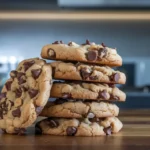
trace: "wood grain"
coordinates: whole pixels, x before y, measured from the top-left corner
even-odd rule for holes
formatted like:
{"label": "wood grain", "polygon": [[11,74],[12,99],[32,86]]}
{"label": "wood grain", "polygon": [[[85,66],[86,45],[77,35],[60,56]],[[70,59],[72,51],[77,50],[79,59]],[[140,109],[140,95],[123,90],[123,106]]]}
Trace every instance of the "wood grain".
{"label": "wood grain", "polygon": [[86,150],[84,149],[90,150],[94,150],[92,149],[99,150],[103,149],[106,150],[110,149],[115,150],[150,150],[150,119],[149,114],[150,116],[149,110],[126,110],[128,111],[123,111],[121,112],[121,116],[119,118],[123,121],[124,125],[124,127],[120,133],[113,135],[105,137],[68,137],[43,135],[41,136],[34,135],[34,127],[30,127],[26,136],[11,135],[5,134],[0,134],[0,150],[32,150],[49,150],[53,149],[66,150],[77,150],[75,149],[81,150],[79,149]]}

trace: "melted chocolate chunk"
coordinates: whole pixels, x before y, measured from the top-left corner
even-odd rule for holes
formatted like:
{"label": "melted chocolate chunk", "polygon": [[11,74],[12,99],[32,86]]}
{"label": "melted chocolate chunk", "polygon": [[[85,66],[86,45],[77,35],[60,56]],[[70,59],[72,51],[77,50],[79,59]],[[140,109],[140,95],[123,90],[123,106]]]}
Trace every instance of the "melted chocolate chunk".
{"label": "melted chocolate chunk", "polygon": [[11,87],[12,81],[7,81],[9,82],[6,82],[5,86],[8,92],[9,91],[11,90]]}
{"label": "melted chocolate chunk", "polygon": [[112,131],[112,128],[110,127],[106,127],[108,128],[104,128],[103,130],[106,134],[107,135],[111,135]]}
{"label": "melted chocolate chunk", "polygon": [[0,100],[6,97],[6,92],[2,93],[0,93]]}
{"label": "melted chocolate chunk", "polygon": [[16,88],[15,95],[16,93],[16,98],[17,98],[21,97],[22,93],[22,92],[21,88],[17,89]]}
{"label": "melted chocolate chunk", "polygon": [[21,113],[20,108],[16,108],[18,109],[12,111],[12,115],[15,117],[20,117],[21,115]]}
{"label": "melted chocolate chunk", "polygon": [[49,120],[49,125],[51,128],[55,128],[59,126],[59,125],[58,121],[54,120]]}
{"label": "melted chocolate chunk", "polygon": [[30,96],[31,99],[35,97],[38,93],[38,90],[33,89],[29,89],[28,92]]}
{"label": "melted chocolate chunk", "polygon": [[97,60],[97,55],[98,57],[97,51],[93,51],[95,50],[92,51],[92,50],[88,52],[87,54],[87,58],[89,61],[93,61]]}
{"label": "melted chocolate chunk", "polygon": [[69,93],[62,93],[62,97],[65,98],[72,98],[72,95]]}
{"label": "melted chocolate chunk", "polygon": [[76,134],[77,130],[77,128],[72,126],[71,126],[67,128],[66,131],[68,136],[74,136]]}
{"label": "melted chocolate chunk", "polygon": [[23,66],[24,64],[24,70],[26,71],[36,62],[33,60],[25,62],[24,62]]}
{"label": "melted chocolate chunk", "polygon": [[99,78],[96,76],[90,76],[89,79],[92,80],[97,80]]}
{"label": "melted chocolate chunk", "polygon": [[112,75],[111,74],[110,79],[111,81],[118,82],[120,78],[120,75],[117,73],[116,73]]}
{"label": "melted chocolate chunk", "polygon": [[35,79],[37,79],[40,75],[42,71],[42,69],[33,69],[32,71],[31,69],[32,77]]}
{"label": "melted chocolate chunk", "polygon": [[107,49],[105,48],[100,48],[98,51],[98,58],[101,59],[105,57],[107,52]]}
{"label": "melted chocolate chunk", "polygon": [[51,48],[49,48],[47,52],[47,55],[51,58],[56,58],[56,54],[54,50]]}
{"label": "melted chocolate chunk", "polygon": [[92,72],[89,73],[86,68],[82,68],[80,71],[81,77],[85,80],[90,77],[91,73]]}
{"label": "melted chocolate chunk", "polygon": [[107,99],[107,94],[109,93],[105,90],[104,90],[101,92],[100,90],[98,98]]}

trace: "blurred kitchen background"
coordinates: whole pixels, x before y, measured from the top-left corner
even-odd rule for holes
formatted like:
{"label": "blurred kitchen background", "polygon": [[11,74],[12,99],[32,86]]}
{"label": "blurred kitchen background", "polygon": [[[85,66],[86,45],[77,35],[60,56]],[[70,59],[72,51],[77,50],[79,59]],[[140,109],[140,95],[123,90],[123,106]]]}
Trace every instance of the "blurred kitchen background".
{"label": "blurred kitchen background", "polygon": [[0,0],[0,87],[2,87],[9,75],[10,70],[15,69],[17,63],[23,59],[33,57],[39,57],[42,46],[46,44],[51,43],[57,40],[63,40],[66,44],[70,41],[74,41],[77,43],[84,43],[86,39],[96,43],[100,43],[104,42],[106,46],[117,48],[118,52],[123,58],[124,62],[122,67],[118,69],[126,73],[127,77],[127,84],[121,87],[127,94],[127,98],[126,102],[122,104],[118,103],[122,108],[150,108],[150,0],[77,0],[73,1],[69,0]]}

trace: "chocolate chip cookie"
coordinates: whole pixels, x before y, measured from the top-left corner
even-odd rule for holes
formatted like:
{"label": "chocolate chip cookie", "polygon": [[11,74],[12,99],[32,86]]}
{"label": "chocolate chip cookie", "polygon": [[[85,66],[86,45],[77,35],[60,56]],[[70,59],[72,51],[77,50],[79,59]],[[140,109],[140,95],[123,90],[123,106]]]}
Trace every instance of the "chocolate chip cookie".
{"label": "chocolate chip cookie", "polygon": [[3,88],[0,95],[0,128],[4,131],[11,134],[15,133],[16,134],[21,134],[25,132],[25,128],[26,128],[32,124],[36,119],[39,114],[40,113],[47,102],[49,98],[50,94],[50,90],[52,85],[52,75],[51,77],[52,71],[51,66],[46,64],[47,63],[43,60],[38,58],[32,58],[34,59],[29,59],[25,60],[20,63],[19,64],[16,70],[10,72],[10,78],[6,83]]}
{"label": "chocolate chip cookie", "polygon": [[79,45],[73,42],[69,42],[68,44],[65,44],[61,41],[57,41],[51,44],[47,45],[42,48],[41,55],[42,58],[53,60],[60,60],[71,61],[75,61],[82,62],[99,64],[111,66],[121,66],[122,64],[122,59],[119,54],[118,54],[116,49],[113,49],[108,47],[103,44],[98,44],[92,43],[87,40],[85,44],[83,44]]}
{"label": "chocolate chip cookie", "polygon": [[77,136],[95,136],[110,135],[114,133],[117,133],[122,129],[123,125],[119,119],[115,117],[107,117],[109,118],[97,119],[75,119],[67,119],[49,118],[45,119],[37,123],[35,127],[36,129],[36,134],[41,134],[58,135]]}
{"label": "chocolate chip cookie", "polygon": [[84,102],[80,100],[79,101],[75,101],[67,99],[57,99],[56,101],[52,102],[48,102],[47,104],[40,115],[40,116],[49,117],[54,117],[71,118],[95,118],[93,117],[99,118],[110,117],[114,116],[118,116],[119,112],[119,108],[114,104],[106,102]]}
{"label": "chocolate chip cookie", "polygon": [[58,98],[63,98],[80,99],[98,100],[112,100],[121,101],[125,101],[126,97],[126,94],[122,91],[120,90],[116,87],[111,85],[105,84],[94,83],[74,82],[54,82],[51,91],[51,97]]}
{"label": "chocolate chip cookie", "polygon": [[69,63],[58,61],[56,62],[52,62],[51,65],[53,69],[53,78],[57,79],[72,80],[78,80],[82,81],[97,82],[109,83],[118,84],[125,84],[126,80],[126,78],[125,74],[119,71],[116,71],[111,68],[107,66],[101,66],[89,65],[81,63]]}

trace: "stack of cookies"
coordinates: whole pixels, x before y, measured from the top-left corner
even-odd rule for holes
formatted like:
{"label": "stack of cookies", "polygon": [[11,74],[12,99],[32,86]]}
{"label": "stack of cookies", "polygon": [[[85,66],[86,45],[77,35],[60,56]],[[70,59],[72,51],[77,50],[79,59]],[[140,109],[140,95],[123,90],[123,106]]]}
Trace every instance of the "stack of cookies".
{"label": "stack of cookies", "polygon": [[116,49],[109,48],[104,45],[97,45],[86,40],[86,44],[79,45],[73,42],[69,42],[69,44],[65,44],[61,41],[59,42],[57,41],[49,45],[44,46],[41,53],[42,58],[47,59],[54,60],[58,60],[51,63],[52,68],[53,72],[53,79],[62,80],[53,82],[53,85],[51,91],[51,97],[56,99],[55,101],[49,102],[43,110],[41,114],[42,116],[49,117],[36,124],[36,131],[40,133],[54,135],[82,136],[94,136],[109,135],[113,133],[117,133],[123,126],[120,120],[116,117],[119,113],[119,109],[116,105],[111,102],[116,101],[125,101],[126,96],[125,93],[118,89],[114,84],[124,84],[126,80],[125,74],[121,72],[113,70],[111,67],[116,66],[122,66],[122,59],[117,53]]}
{"label": "stack of cookies", "polygon": [[[57,41],[49,45],[44,46],[41,53],[42,58],[53,60],[58,60],[51,63],[47,63],[43,59],[35,58],[24,60],[20,62],[16,69],[10,72],[10,79],[7,80],[0,94],[0,127],[5,133],[16,134],[22,134],[26,133],[26,128],[32,125],[36,120],[39,115],[47,118],[37,123],[35,127],[36,133],[41,134],[59,135],[78,136],[95,136],[108,135],[119,132],[123,126],[121,122],[117,117],[119,113],[119,108],[112,102],[117,101],[125,101],[126,97],[125,93],[118,89],[114,84],[124,84],[126,80],[125,74],[121,72],[113,70],[111,67],[122,65],[122,58],[117,53],[116,49],[108,48],[104,44],[98,45],[94,43],[91,43],[87,40],[85,44],[79,45],[73,42],[69,42],[69,44],[65,44],[61,41]],[[48,103],[49,98],[55,98],[54,101],[49,101]],[[58,80],[60,81],[53,81]]]}

